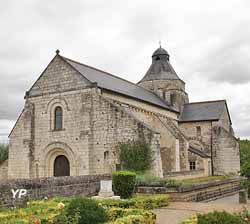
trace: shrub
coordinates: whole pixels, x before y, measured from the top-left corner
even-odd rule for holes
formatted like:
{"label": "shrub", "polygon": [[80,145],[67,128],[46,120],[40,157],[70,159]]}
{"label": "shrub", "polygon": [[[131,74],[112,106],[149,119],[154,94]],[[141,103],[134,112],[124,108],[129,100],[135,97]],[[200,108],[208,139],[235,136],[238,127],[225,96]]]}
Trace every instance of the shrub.
{"label": "shrub", "polygon": [[113,222],[109,222],[109,224],[140,224],[138,223],[143,224],[155,224],[155,219],[156,219],[155,215],[154,217],[152,217],[141,215],[129,215],[121,218],[119,218]]}
{"label": "shrub", "polygon": [[135,141],[130,141],[126,143],[121,143],[119,147],[120,151],[120,159],[121,165],[123,169],[128,170],[139,172],[143,172],[150,169],[151,168],[152,158],[152,152],[150,147],[143,138],[142,139]]}
{"label": "shrub", "polygon": [[192,216],[194,217],[191,217],[181,222],[180,224],[197,224],[197,216]]}
{"label": "shrub", "polygon": [[0,163],[8,159],[8,156],[9,146],[4,144],[0,144]]}
{"label": "shrub", "polygon": [[112,175],[113,184],[115,193],[116,193],[123,198],[127,198],[131,197],[135,187],[136,175],[136,173],[128,171],[116,171],[118,172],[114,172]]}
{"label": "shrub", "polygon": [[129,199],[113,200],[115,199],[98,200],[99,203],[104,207],[109,208],[113,208],[113,207],[117,208],[121,208],[125,209],[127,208],[140,209],[153,209],[167,206],[169,202],[169,195],[164,195],[166,194],[162,195],[157,195],[143,196],[139,196]]}
{"label": "shrub", "polygon": [[[152,212],[150,211],[146,211],[142,209],[130,209],[116,208],[112,208],[108,210],[109,221],[110,220],[114,222],[118,219],[129,216],[133,215],[134,216],[139,216],[137,215],[144,216],[142,217],[149,219],[147,220],[152,220],[152,221],[156,219],[156,215]],[[145,223],[144,221],[143,223]]]}
{"label": "shrub", "polygon": [[55,222],[59,224],[63,223],[82,224],[97,224],[106,222],[108,219],[108,217],[105,210],[99,205],[98,205],[97,201],[91,199],[85,198],[75,198],[77,199],[72,199],[72,200],[66,209],[60,215],[56,217]]}
{"label": "shrub", "polygon": [[198,216],[198,220],[197,224],[243,224],[245,223],[239,216],[230,214],[230,213],[225,212],[221,212],[215,211],[210,213],[202,215],[199,214]]}

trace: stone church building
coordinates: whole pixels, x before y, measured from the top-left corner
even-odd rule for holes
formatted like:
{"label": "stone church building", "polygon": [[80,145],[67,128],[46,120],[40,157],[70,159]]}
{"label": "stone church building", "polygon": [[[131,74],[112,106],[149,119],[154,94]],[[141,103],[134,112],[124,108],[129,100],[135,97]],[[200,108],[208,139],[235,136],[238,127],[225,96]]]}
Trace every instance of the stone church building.
{"label": "stone church building", "polygon": [[144,137],[151,147],[154,157],[151,170],[156,176],[164,176],[174,173],[202,171],[204,175],[219,174],[237,174],[240,168],[239,155],[239,145],[233,131],[232,124],[226,101],[222,100],[189,103],[188,94],[185,90],[185,83],[176,73],[170,63],[170,57],[167,51],[161,47],[152,54],[152,63],[143,78],[136,84],[101,70],[64,57],[58,52],[37,80],[25,94],[25,106],[14,127],[10,134],[10,145],[8,165],[8,178],[33,178],[40,177],[97,174],[110,173],[120,167],[119,154],[119,143]]}

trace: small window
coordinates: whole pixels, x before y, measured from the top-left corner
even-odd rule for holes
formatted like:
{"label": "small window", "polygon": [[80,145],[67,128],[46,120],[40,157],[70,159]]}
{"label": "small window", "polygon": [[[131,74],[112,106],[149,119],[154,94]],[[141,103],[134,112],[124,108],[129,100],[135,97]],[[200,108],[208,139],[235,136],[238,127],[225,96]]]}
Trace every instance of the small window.
{"label": "small window", "polygon": [[62,130],[62,126],[63,116],[62,108],[61,107],[57,107],[55,108],[54,123],[54,129],[57,130]]}
{"label": "small window", "polygon": [[198,137],[201,136],[201,128],[202,127],[198,126],[196,128],[196,134]]}
{"label": "small window", "polygon": [[196,162],[195,161],[191,161],[189,162],[190,168],[190,170],[196,170]]}
{"label": "small window", "polygon": [[163,91],[163,99],[166,100],[166,93],[167,92]]}
{"label": "small window", "polygon": [[176,99],[176,95],[174,94],[170,94],[170,104],[173,105],[175,104]]}
{"label": "small window", "polygon": [[105,151],[104,154],[104,160],[108,160],[109,158],[109,151]]}

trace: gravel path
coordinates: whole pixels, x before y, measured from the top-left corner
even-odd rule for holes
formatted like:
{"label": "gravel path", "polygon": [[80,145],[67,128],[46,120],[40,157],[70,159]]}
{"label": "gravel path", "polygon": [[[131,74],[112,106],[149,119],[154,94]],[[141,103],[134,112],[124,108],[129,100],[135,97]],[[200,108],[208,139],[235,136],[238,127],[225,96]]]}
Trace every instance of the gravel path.
{"label": "gravel path", "polygon": [[250,204],[245,205],[241,205],[237,203],[237,195],[236,195],[224,198],[214,201],[206,203],[186,202],[173,202],[166,208],[159,209],[155,210],[155,211],[157,215],[157,224],[177,224],[187,218],[197,213],[206,213],[215,210],[222,211],[224,210],[231,213],[236,212],[240,212],[246,206],[249,210],[250,208]]}

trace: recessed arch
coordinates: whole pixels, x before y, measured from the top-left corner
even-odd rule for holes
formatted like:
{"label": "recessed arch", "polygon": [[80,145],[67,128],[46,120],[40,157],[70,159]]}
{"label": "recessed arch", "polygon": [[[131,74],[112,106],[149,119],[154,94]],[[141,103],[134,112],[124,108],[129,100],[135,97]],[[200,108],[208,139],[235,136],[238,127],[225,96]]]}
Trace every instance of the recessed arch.
{"label": "recessed arch", "polygon": [[65,156],[69,162],[69,164],[70,176],[74,176],[78,175],[78,168],[77,163],[78,165],[77,158],[79,158],[79,157],[76,152],[73,151],[67,144],[59,142],[54,142],[47,145],[47,146],[43,151],[43,159],[41,162],[41,166],[43,167],[44,171],[44,176],[49,177],[54,176],[54,163],[57,157],[60,156]]}
{"label": "recessed arch", "polygon": [[46,107],[45,111],[46,115],[50,110],[51,112],[51,108],[55,108],[56,105],[60,105],[68,111],[70,111],[69,105],[68,104],[65,98],[61,96],[59,97],[55,97],[49,101],[49,102]]}

